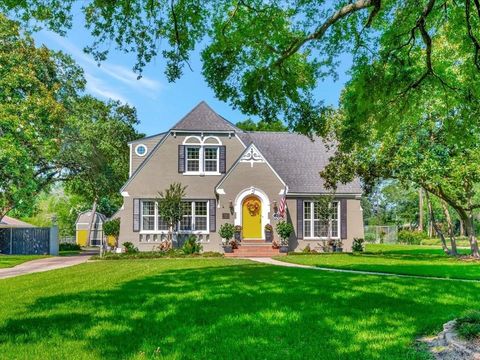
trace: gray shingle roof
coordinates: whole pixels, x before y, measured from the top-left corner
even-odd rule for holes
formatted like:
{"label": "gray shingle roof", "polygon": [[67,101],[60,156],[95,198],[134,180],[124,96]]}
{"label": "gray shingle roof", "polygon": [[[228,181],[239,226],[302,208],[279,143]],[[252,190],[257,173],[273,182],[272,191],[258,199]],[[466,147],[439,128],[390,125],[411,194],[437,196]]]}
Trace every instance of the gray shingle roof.
{"label": "gray shingle roof", "polygon": [[[287,183],[290,193],[310,193],[315,194],[329,192],[324,189],[324,180],[320,177],[319,173],[328,163],[329,159],[334,153],[334,149],[328,149],[321,138],[315,138],[315,141],[311,141],[308,137],[298,134],[282,132],[244,132],[238,134],[239,136],[246,145],[253,143],[260,151],[282,179]],[[336,194],[348,193],[349,194],[362,192],[359,179],[355,179],[353,182],[346,184],[338,184]]]}
{"label": "gray shingle roof", "polygon": [[242,131],[211,109],[206,102],[202,101],[195,107],[176,124],[172,128],[172,130],[195,131]]}

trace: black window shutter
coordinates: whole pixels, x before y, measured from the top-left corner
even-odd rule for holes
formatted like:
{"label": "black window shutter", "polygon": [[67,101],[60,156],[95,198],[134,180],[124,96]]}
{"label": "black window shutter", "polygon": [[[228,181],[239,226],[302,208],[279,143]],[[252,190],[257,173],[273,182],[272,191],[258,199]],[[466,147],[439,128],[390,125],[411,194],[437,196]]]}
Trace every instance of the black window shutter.
{"label": "black window shutter", "polygon": [[347,239],[347,199],[341,199],[340,202],[340,235],[341,239]]}
{"label": "black window shutter", "polygon": [[140,199],[133,199],[133,231],[135,232],[139,232],[140,230]]}
{"label": "black window shutter", "polygon": [[226,146],[220,146],[219,151],[219,172],[223,174],[226,173]]}
{"label": "black window shutter", "polygon": [[180,173],[184,173],[185,171],[185,146],[183,145],[178,145],[178,172]]}
{"label": "black window shutter", "polygon": [[209,199],[209,231],[211,232],[215,232],[216,230],[216,201],[215,199],[211,199],[210,201]]}
{"label": "black window shutter", "polygon": [[297,239],[303,239],[303,199],[297,199]]}

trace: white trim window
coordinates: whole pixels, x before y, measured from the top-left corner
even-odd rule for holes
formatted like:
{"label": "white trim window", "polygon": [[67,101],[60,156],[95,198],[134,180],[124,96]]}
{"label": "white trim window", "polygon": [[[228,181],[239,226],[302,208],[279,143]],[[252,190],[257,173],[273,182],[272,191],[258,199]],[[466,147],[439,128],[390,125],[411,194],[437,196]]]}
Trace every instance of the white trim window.
{"label": "white trim window", "polygon": [[142,157],[146,155],[148,150],[146,145],[142,144],[138,144],[137,146],[136,144],[135,151],[136,155]]}
{"label": "white trim window", "polygon": [[156,209],[156,205],[155,201],[151,200],[143,200],[141,205],[141,227],[142,231],[155,231],[156,226],[155,225],[156,214],[157,210]]}
{"label": "white trim window", "polygon": [[186,171],[189,172],[199,172],[200,170],[200,152],[201,148],[197,146],[191,146],[187,147],[186,148]]}
{"label": "white trim window", "polygon": [[203,167],[205,172],[212,172],[217,173],[219,169],[219,147],[212,147],[208,146],[210,147],[205,147],[203,148],[204,152],[204,162]]}
{"label": "white trim window", "polygon": [[220,147],[222,144],[219,138],[214,136],[201,137],[195,136],[188,136],[183,143],[185,147],[185,175],[197,175],[201,174],[212,175],[220,175],[219,169],[220,167]]}
{"label": "white trim window", "polygon": [[184,214],[179,226],[180,232],[197,232],[208,233],[209,229],[208,218],[209,220],[209,210],[208,201],[189,201],[183,203],[184,208],[183,212]]}
{"label": "white trim window", "polygon": [[320,203],[313,201],[304,201],[304,207],[303,211],[304,217],[304,239],[324,239],[328,238],[339,239],[340,221],[340,209],[339,202],[337,201],[332,202],[330,206],[330,215],[326,218],[322,216],[321,207]]}

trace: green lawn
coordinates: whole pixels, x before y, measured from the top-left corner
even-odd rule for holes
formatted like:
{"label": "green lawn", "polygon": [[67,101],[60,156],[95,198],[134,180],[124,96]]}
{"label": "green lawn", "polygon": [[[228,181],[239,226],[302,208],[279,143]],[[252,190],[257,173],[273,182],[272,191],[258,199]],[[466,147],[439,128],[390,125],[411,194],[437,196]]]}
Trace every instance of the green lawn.
{"label": "green lawn", "polygon": [[0,297],[0,359],[299,359],[425,359],[425,353],[417,352],[412,345],[418,336],[439,331],[443,323],[457,316],[478,303],[480,295],[480,284],[346,274],[270,266],[232,259],[162,259],[144,260],[97,261],[59,270],[0,280]]}
{"label": "green lawn", "polygon": [[[463,260],[449,257],[443,254],[442,249],[438,247],[428,246],[393,245],[378,245],[368,244],[365,253],[352,254],[346,253],[332,254],[292,255],[277,258],[280,260],[293,263],[329,268],[382,272],[398,274],[415,275],[463,279],[469,279],[480,280],[480,261],[471,261],[467,262]],[[461,251],[465,253],[469,250],[463,249]]]}
{"label": "green lawn", "polygon": [[43,258],[48,256],[40,255],[0,255],[0,268],[9,268],[28,261]]}

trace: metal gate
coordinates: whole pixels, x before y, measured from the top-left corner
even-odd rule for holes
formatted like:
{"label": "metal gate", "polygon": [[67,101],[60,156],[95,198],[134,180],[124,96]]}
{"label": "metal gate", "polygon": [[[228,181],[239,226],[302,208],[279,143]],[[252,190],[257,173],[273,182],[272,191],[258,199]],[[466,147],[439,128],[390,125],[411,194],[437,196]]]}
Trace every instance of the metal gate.
{"label": "metal gate", "polygon": [[0,253],[3,254],[19,255],[42,254],[50,254],[50,228],[0,228]]}

